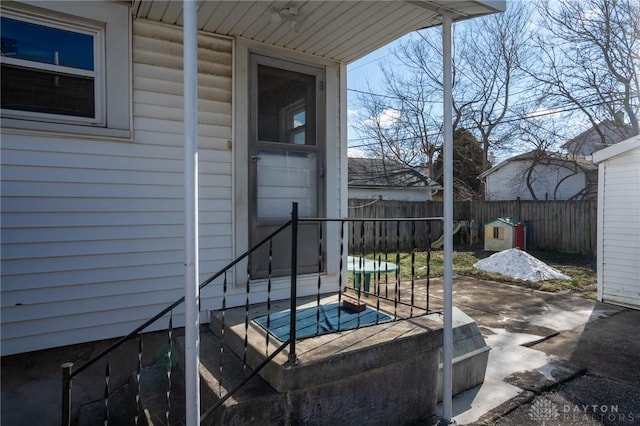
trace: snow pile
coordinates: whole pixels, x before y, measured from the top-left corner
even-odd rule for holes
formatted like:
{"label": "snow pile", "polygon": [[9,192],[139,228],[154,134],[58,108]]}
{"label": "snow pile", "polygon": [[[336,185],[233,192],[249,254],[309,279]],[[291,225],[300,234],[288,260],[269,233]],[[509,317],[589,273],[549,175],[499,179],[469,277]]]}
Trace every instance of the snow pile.
{"label": "snow pile", "polygon": [[492,272],[528,281],[535,282],[552,279],[561,279],[566,280],[570,278],[536,258],[521,250],[512,248],[494,254],[475,263],[473,267],[488,272]]}

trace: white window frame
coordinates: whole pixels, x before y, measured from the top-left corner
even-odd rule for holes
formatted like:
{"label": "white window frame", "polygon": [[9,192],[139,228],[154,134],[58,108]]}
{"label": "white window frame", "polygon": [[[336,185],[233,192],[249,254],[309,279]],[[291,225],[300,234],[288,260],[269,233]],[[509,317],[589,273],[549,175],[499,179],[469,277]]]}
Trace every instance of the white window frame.
{"label": "white window frame", "polygon": [[280,136],[280,141],[287,141],[287,143],[296,144],[295,140],[295,136],[300,133],[304,133],[306,139],[306,114],[305,117],[305,123],[299,126],[295,126],[294,120],[294,116],[300,112],[306,112],[305,108],[306,106],[304,100],[292,104],[286,107],[281,113],[280,121],[281,121],[280,129],[285,129],[286,134]]}
{"label": "white window frame", "polygon": [[0,58],[0,63],[38,71],[49,71],[73,76],[90,77],[94,80],[94,117],[86,117],[69,115],[45,113],[10,109],[1,109],[2,117],[12,117],[55,122],[84,123],[96,125],[104,125],[105,121],[104,116],[105,89],[104,78],[104,29],[96,26],[90,26],[76,22],[71,22],[8,11],[3,13],[3,17],[47,27],[91,36],[93,40],[93,57],[94,71],[14,58],[4,56]]}
{"label": "white window frame", "polygon": [[[21,132],[76,134],[91,137],[102,137],[131,139],[132,115],[131,15],[129,5],[119,2],[61,2],[35,1],[27,3],[8,1],[0,5],[1,15],[5,17],[94,36],[94,71],[88,71],[94,75],[94,97],[95,107],[94,118],[5,109],[0,111],[3,132],[17,131]],[[87,75],[85,70],[5,57],[1,62],[38,70],[48,70],[74,75]]]}

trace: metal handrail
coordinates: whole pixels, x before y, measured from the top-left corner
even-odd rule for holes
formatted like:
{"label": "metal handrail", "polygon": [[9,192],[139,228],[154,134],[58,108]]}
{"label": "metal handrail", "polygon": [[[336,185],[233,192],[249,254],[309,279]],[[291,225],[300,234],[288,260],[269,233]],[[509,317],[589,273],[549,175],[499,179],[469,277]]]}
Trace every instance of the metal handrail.
{"label": "metal handrail", "polygon": [[[330,218],[298,218],[298,212],[297,203],[293,203],[291,218],[282,225],[251,247],[220,270],[199,285],[201,290],[209,284],[214,281],[290,226],[291,226],[291,282],[290,289],[291,315],[289,339],[254,369],[251,375],[229,392],[212,407],[211,407],[201,416],[201,420],[205,418],[221,405],[247,382],[250,378],[254,376],[288,345],[290,347],[288,357],[289,363],[293,364],[297,362],[295,349],[296,335],[295,321],[297,293],[297,232],[298,224],[302,222],[321,222],[325,223],[336,222],[344,223],[349,222],[414,222],[443,220],[442,217],[408,218],[369,218],[365,219],[345,218],[334,219]],[[184,295],[123,337],[122,337],[95,356],[74,370],[72,363],[66,363],[62,366],[63,370],[63,407],[62,418],[64,426],[71,423],[71,385],[72,379],[126,342],[134,337],[185,301]],[[401,304],[407,304],[396,300],[395,302]],[[379,295],[383,299],[392,300]]]}
{"label": "metal handrail", "polygon": [[[72,371],[73,363],[66,363],[61,366],[63,370],[63,381],[62,385],[63,391],[62,424],[69,425],[71,421],[71,382],[77,375],[91,366],[145,329],[149,326],[185,301],[185,296],[182,297],[139,326],[123,337],[119,339],[104,350],[76,369]],[[292,219],[288,221],[246,251],[209,278],[200,284],[198,288],[202,289],[225,273],[237,264],[292,224]]]}
{"label": "metal handrail", "polygon": [[208,409],[201,415],[200,420],[202,422],[218,408],[228,399],[233,396],[236,392],[244,386],[248,381],[254,377],[286,347],[286,346],[290,344],[292,340],[288,339],[266,358],[246,377],[237,385],[216,402],[213,406]]}
{"label": "metal handrail", "polygon": [[[69,374],[69,378],[72,379],[78,374],[102,358],[149,326],[159,319],[167,313],[184,302],[185,298],[184,296],[175,302],[167,307],[125,336],[121,338],[90,360]],[[202,289],[221,276],[227,271],[263,245],[270,239],[281,232],[293,222],[290,220],[231,262],[221,270],[200,284],[199,288]]]}

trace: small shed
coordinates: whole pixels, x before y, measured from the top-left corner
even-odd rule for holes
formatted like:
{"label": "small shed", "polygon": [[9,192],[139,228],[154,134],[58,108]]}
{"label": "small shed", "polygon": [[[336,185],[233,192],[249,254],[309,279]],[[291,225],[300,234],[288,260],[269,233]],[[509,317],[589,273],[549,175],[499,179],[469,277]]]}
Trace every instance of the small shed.
{"label": "small shed", "polygon": [[593,160],[598,166],[599,177],[598,182],[597,254],[597,300],[640,309],[640,238],[640,136],[635,136],[624,141],[594,153]]}
{"label": "small shed", "polygon": [[489,251],[500,251],[516,247],[524,250],[526,249],[525,232],[525,226],[513,218],[509,217],[497,218],[484,223],[485,232],[484,245],[484,250]]}

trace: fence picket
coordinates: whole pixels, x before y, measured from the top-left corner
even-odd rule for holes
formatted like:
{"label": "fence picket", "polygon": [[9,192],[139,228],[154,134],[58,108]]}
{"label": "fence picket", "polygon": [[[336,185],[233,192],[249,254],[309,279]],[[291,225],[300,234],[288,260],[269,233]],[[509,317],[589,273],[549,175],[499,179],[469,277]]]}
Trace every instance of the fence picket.
{"label": "fence picket", "polygon": [[[479,229],[488,221],[500,217],[509,216],[528,224],[527,239],[527,247],[536,249],[589,254],[596,254],[596,234],[597,200],[567,201],[542,201],[514,200],[512,201],[454,201],[454,220],[475,220]],[[442,217],[443,207],[442,201],[417,202],[381,200],[363,209],[349,208],[349,218],[356,219],[371,217],[383,218],[406,217]],[[403,250],[411,248],[411,233],[406,228],[402,230],[400,245]],[[442,234],[442,223],[434,222],[430,224],[434,240]],[[424,224],[419,224],[418,246],[424,245],[423,237],[427,233],[423,229]],[[349,199],[349,206],[356,206],[364,204],[369,200]],[[483,229],[478,230],[478,237],[484,238]]]}

